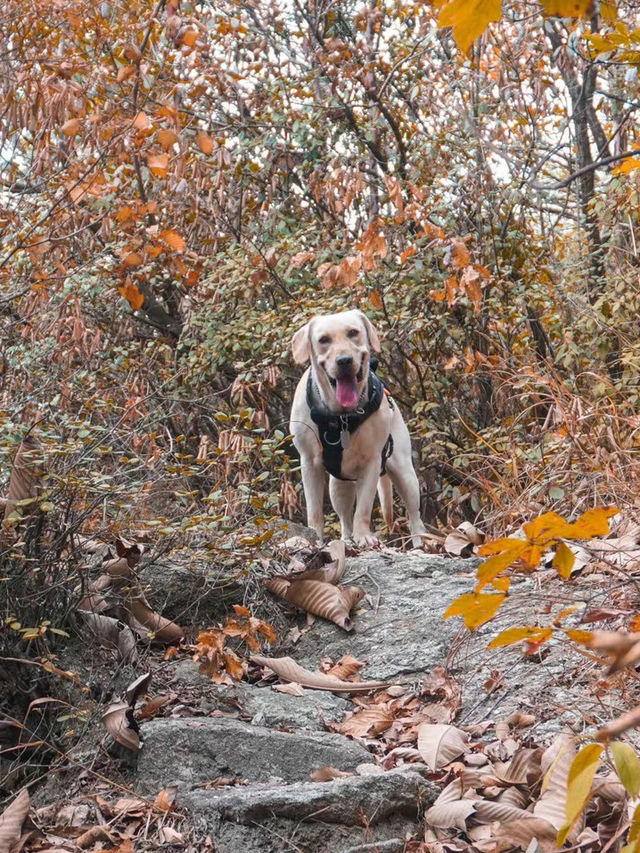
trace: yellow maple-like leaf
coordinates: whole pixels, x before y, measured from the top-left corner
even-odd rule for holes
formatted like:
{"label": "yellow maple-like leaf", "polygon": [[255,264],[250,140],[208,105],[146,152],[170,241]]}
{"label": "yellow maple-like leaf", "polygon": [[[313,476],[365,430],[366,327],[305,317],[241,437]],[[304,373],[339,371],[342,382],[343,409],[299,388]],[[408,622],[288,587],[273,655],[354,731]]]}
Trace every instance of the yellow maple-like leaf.
{"label": "yellow maple-like leaf", "polygon": [[549,512],[541,515],[532,521],[523,525],[523,529],[527,537],[532,544],[539,545],[545,545],[553,539],[565,535],[563,533],[567,526],[565,519],[557,513],[553,512]]}
{"label": "yellow maple-like leaf", "polygon": [[613,170],[613,175],[629,174],[636,170],[640,169],[640,156],[630,156],[623,159]]}
{"label": "yellow maple-like leaf", "polygon": [[594,4],[594,0],[541,0],[541,4],[546,15],[557,17],[581,17],[593,14]]}
{"label": "yellow maple-like leaf", "polygon": [[481,594],[467,593],[458,597],[449,607],[443,616],[443,620],[455,615],[461,615],[467,628],[472,629],[481,625],[492,619],[503,602],[506,598],[506,594]]}
{"label": "yellow maple-like leaf", "polygon": [[500,20],[502,9],[502,0],[452,0],[441,9],[438,19],[439,27],[452,27],[453,36],[460,50],[466,53],[475,39],[482,35],[489,23]]}
{"label": "yellow maple-like leaf", "polygon": [[544,627],[524,626],[506,629],[496,636],[488,646],[488,649],[492,649],[513,644],[522,640],[527,640],[535,643],[539,645],[547,641],[552,635],[553,631],[552,627]]}
{"label": "yellow maple-like leaf", "polygon": [[584,513],[574,522],[567,526],[567,530],[560,535],[564,538],[577,539],[590,539],[597,536],[603,536],[609,534],[609,526],[608,519],[618,513],[620,509],[613,507],[600,507],[588,510]]}

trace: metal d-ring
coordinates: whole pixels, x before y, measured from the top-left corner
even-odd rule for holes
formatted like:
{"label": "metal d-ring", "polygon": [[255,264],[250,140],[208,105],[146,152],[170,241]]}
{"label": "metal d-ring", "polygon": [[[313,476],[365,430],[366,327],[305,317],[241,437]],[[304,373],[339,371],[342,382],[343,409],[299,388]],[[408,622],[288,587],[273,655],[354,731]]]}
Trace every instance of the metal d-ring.
{"label": "metal d-ring", "polygon": [[327,438],[327,434],[326,430],[323,434],[324,442],[325,443],[330,446],[337,446],[341,444],[341,438],[340,436],[336,442],[332,442]]}

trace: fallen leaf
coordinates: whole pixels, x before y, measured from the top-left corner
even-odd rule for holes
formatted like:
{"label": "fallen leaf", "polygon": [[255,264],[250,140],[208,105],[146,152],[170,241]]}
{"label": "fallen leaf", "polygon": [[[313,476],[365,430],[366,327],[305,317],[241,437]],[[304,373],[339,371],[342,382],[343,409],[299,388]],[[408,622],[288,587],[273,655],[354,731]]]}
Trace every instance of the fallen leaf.
{"label": "fallen leaf", "polygon": [[141,747],[141,743],[139,735],[139,728],[129,703],[122,701],[118,701],[110,704],[102,716],[102,721],[108,733],[121,745],[133,751],[138,751]]}
{"label": "fallen leaf", "polygon": [[[80,610],[77,610],[87,628],[101,643],[107,647],[117,649],[119,659],[124,662],[133,663],[137,658],[135,638],[130,628],[120,620],[97,613]],[[84,599],[82,603],[88,603]]]}
{"label": "fallen leaf", "polygon": [[312,772],[310,775],[311,780],[317,782],[329,782],[335,779],[349,777],[354,775],[353,773],[339,770],[339,769],[332,767],[327,766],[319,768],[317,771]]}
{"label": "fallen leaf", "polygon": [[22,826],[28,814],[30,805],[30,799],[28,790],[25,786],[17,795],[0,816],[0,853],[9,853],[21,838]]}
{"label": "fallen leaf", "polygon": [[279,677],[286,681],[298,683],[304,687],[335,692],[364,693],[385,687],[389,684],[383,681],[353,682],[343,681],[318,672],[312,672],[302,667],[289,657],[273,658],[254,656],[250,659],[257,665],[269,668]]}
{"label": "fallen leaf", "polygon": [[565,820],[568,777],[570,768],[576,753],[575,745],[567,734],[560,734],[543,754],[541,760],[541,769],[545,776],[540,796],[534,806],[533,815],[546,821],[559,831]]}
{"label": "fallen leaf", "polygon": [[466,734],[459,729],[451,725],[425,723],[419,727],[417,747],[423,759],[429,768],[434,771],[440,769],[450,763],[456,758],[468,751]]}
{"label": "fallen leaf", "polygon": [[456,529],[447,535],[444,542],[444,549],[450,554],[454,556],[461,556],[463,553],[468,554],[472,553],[474,546],[482,544],[484,540],[484,535],[473,525],[469,521],[464,521]]}
{"label": "fallen leaf", "polygon": [[440,794],[433,805],[425,814],[427,825],[439,828],[457,828],[463,831],[467,830],[466,819],[475,812],[475,800],[464,798],[461,779],[454,779]]}

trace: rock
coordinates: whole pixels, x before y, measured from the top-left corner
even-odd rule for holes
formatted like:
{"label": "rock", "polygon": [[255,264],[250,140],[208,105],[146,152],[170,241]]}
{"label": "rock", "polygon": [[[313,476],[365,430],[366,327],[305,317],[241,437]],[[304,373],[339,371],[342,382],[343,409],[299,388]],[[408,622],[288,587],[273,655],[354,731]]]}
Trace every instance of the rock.
{"label": "rock", "polygon": [[342,770],[354,770],[358,764],[369,761],[371,756],[364,746],[341,735],[322,732],[287,733],[245,723],[229,717],[210,718],[169,718],[152,720],[141,727],[144,746],[139,755],[138,767],[134,783],[137,790],[144,795],[154,794],[171,782],[176,782],[183,791],[220,777],[259,782],[288,781],[307,781],[312,772],[324,766],[332,766]]}
{"label": "rock", "polygon": [[369,597],[355,611],[355,631],[349,634],[332,624],[320,619],[309,633],[304,634],[290,654],[303,666],[315,670],[322,658],[328,656],[335,660],[348,653],[367,663],[361,674],[364,679],[400,679],[405,682],[430,671],[432,667],[444,663],[459,629],[459,620],[442,621],[442,614],[453,599],[472,588],[471,575],[477,564],[476,560],[453,559],[416,552],[369,551],[354,559],[348,559],[344,585],[357,584],[365,589]]}
{"label": "rock", "polygon": [[181,805],[208,819],[220,819],[249,825],[271,816],[299,820],[304,820],[318,816],[323,822],[354,826],[362,825],[363,819],[368,826],[383,822],[389,817],[400,815],[417,816],[421,808],[432,804],[439,790],[409,766],[377,775],[348,777],[322,783],[313,782],[291,785],[239,787],[226,790],[195,790],[180,798]]}
{"label": "rock", "polygon": [[176,550],[167,558],[142,564],[137,573],[148,600],[154,609],[183,626],[194,624],[204,627],[226,617],[233,604],[242,604],[243,586],[233,578],[226,577],[223,570],[202,558],[196,563],[193,559],[193,553]]}
{"label": "rock", "polygon": [[216,685],[208,678],[200,674],[198,664],[187,660],[175,663],[171,686],[178,689],[182,685],[202,687],[206,694],[207,708],[229,712],[236,712],[253,723],[271,728],[325,730],[325,724],[341,720],[345,712],[352,709],[352,703],[343,697],[322,691],[306,690],[302,696],[293,696],[276,691],[267,686],[261,687],[245,683],[229,685]]}

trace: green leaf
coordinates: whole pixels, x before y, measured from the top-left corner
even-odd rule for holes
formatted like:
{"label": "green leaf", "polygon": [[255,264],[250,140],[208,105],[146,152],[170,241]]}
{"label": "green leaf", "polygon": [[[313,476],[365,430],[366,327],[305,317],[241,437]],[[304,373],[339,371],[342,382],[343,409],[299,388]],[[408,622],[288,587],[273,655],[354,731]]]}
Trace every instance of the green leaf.
{"label": "green leaf", "polygon": [[632,798],[636,798],[640,792],[640,760],[634,749],[629,744],[619,741],[615,741],[610,744],[610,747],[616,772],[621,782]]}

